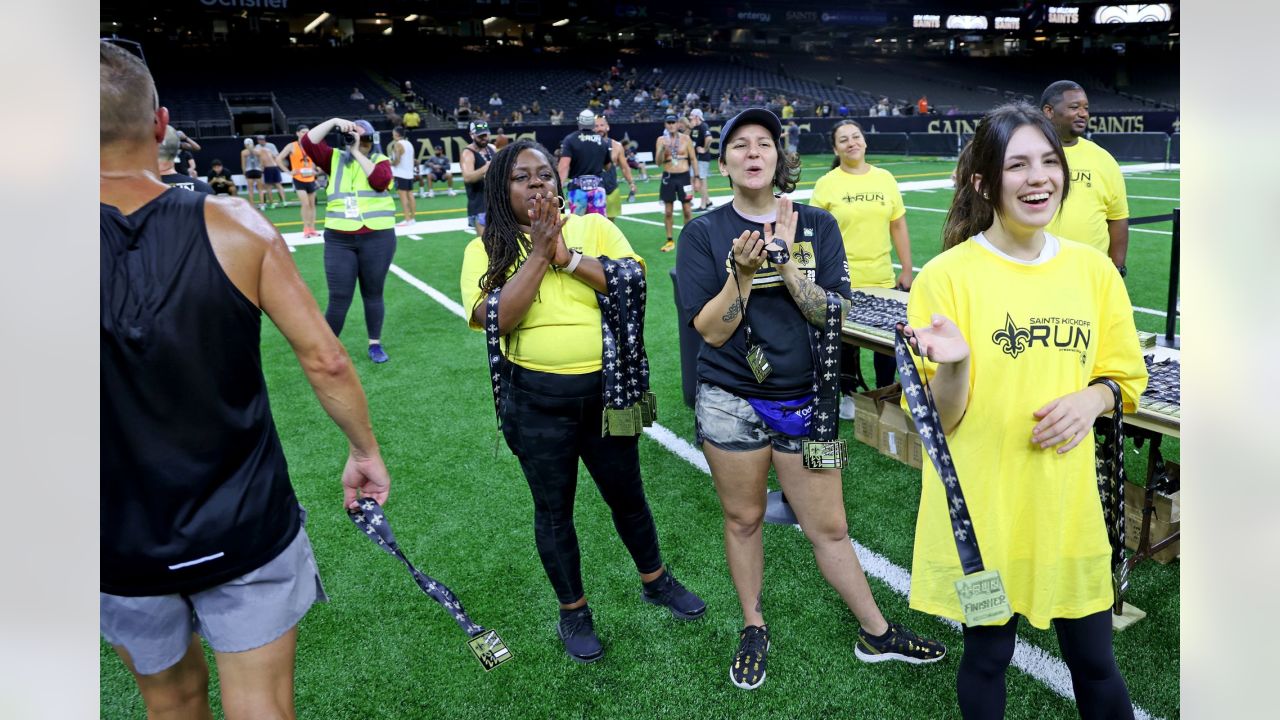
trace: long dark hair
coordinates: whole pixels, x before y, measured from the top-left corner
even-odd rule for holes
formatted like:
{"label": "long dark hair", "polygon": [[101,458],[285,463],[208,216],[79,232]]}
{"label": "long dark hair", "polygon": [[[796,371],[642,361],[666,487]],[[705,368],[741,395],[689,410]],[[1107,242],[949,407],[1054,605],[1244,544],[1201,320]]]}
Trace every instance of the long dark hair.
{"label": "long dark hair", "polygon": [[485,203],[486,221],[482,241],[488,257],[488,267],[480,282],[480,289],[486,294],[504,285],[512,269],[531,249],[531,241],[525,238],[511,205],[510,192],[511,173],[520,154],[526,150],[534,150],[544,155],[552,169],[557,197],[562,195],[561,181],[552,154],[536,141],[526,139],[512,142],[496,153],[485,176]]}
{"label": "long dark hair", "polygon": [[862,126],[854,120],[846,118],[836,123],[832,128],[830,132],[830,141],[835,154],[831,166],[831,170],[840,166],[841,162],[838,152],[835,152],[836,136],[839,128],[846,126],[855,126],[860,132],[864,132]]}
{"label": "long dark hair", "polygon": [[[1069,189],[1070,175],[1065,154],[1055,129],[1043,113],[1023,101],[998,106],[984,116],[970,142],[963,148],[958,159],[955,182],[956,190],[943,228],[943,249],[947,250],[990,227],[999,208],[1005,152],[1011,137],[1022,126],[1031,125],[1039,129],[1052,148],[1063,170],[1062,201],[1065,202]],[[982,177],[982,191],[974,187],[973,179],[976,174]]]}

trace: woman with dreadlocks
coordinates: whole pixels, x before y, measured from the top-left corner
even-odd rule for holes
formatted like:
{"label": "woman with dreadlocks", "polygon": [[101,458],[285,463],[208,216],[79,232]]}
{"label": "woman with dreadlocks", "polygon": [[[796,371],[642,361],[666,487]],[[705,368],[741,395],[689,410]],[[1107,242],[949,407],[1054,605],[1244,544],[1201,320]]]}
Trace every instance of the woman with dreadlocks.
{"label": "woman with dreadlocks", "polygon": [[620,231],[602,215],[563,215],[562,187],[550,153],[539,144],[521,139],[495,155],[485,188],[487,220],[483,236],[472,241],[465,250],[460,283],[464,305],[471,308],[470,327],[485,331],[500,425],[510,450],[518,457],[533,497],[535,545],[560,604],[559,635],[571,659],[590,663],[603,656],[581,580],[579,547],[573,521],[578,462],[581,458],[612,513],[613,521],[641,576],[643,601],[667,607],[676,619],[691,620],[703,616],[706,604],[678,582],[662,563],[654,520],[644,494],[638,459],[638,435],[657,410],[648,391],[648,367],[643,348],[644,264]]}

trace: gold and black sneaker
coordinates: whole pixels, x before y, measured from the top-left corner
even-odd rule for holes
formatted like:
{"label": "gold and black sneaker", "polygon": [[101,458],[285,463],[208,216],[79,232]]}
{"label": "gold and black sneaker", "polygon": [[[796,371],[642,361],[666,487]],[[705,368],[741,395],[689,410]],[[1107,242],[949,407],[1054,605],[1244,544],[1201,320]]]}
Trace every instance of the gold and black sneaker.
{"label": "gold and black sneaker", "polygon": [[731,681],[736,687],[749,690],[759,687],[764,681],[766,676],[767,654],[770,646],[769,633],[766,627],[750,625],[740,630],[740,643],[729,673]]}
{"label": "gold and black sneaker", "polygon": [[873,636],[861,629],[855,647],[855,656],[861,661],[873,663],[894,660],[915,664],[932,663],[942,659],[946,653],[946,648],[938,641],[921,638],[910,630],[899,624],[890,622],[886,633],[879,637]]}
{"label": "gold and black sneaker", "polygon": [[661,252],[669,252],[675,249],[675,244],[673,239],[668,238],[660,249]]}

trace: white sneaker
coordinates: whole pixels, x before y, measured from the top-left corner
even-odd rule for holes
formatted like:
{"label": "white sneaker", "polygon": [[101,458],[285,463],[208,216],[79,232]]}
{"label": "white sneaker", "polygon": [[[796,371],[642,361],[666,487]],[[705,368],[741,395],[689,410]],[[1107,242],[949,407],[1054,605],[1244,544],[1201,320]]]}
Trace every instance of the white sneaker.
{"label": "white sneaker", "polygon": [[451,196],[456,196],[458,192],[454,189],[450,188],[448,191],[448,195]]}
{"label": "white sneaker", "polygon": [[417,194],[419,198],[426,198],[427,196],[425,191],[421,191]]}
{"label": "white sneaker", "polygon": [[839,412],[840,419],[845,420],[850,420],[854,419],[855,413],[855,408],[852,396],[846,395],[842,395],[840,403]]}
{"label": "white sneaker", "polygon": [[428,191],[426,197],[430,198],[434,198],[435,194],[434,190],[430,190],[432,191]]}

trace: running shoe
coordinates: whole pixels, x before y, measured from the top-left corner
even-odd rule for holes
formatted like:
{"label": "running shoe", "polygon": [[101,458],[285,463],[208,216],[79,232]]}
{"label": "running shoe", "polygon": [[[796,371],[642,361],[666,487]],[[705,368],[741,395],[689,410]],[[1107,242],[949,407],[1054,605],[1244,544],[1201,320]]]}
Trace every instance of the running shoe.
{"label": "running shoe", "polygon": [[389,358],[383,347],[379,344],[373,344],[369,346],[368,354],[371,361],[378,364],[388,362]]}
{"label": "running shoe", "polygon": [[668,239],[663,245],[660,249],[661,252],[669,252],[675,249],[675,245],[674,240]]}
{"label": "running shoe", "polygon": [[448,190],[448,195],[451,196],[455,196],[458,194],[456,190],[452,188]]}
{"label": "running shoe", "polygon": [[426,197],[429,198],[434,198],[435,194],[434,190],[432,190],[427,192]]}
{"label": "running shoe", "polygon": [[410,226],[414,224],[413,220],[407,219],[397,223],[396,224],[397,227],[405,227]]}
{"label": "running shoe", "polygon": [[557,626],[557,632],[564,645],[566,652],[572,660],[581,663],[590,663],[600,659],[604,653],[603,648],[594,630],[592,613],[589,607],[584,606],[561,618]]}
{"label": "running shoe", "polygon": [[860,629],[859,638],[855,645],[855,655],[859,660],[872,663],[894,660],[903,661],[912,664],[921,664],[932,663],[940,660],[946,655],[946,648],[938,641],[921,638],[907,628],[897,623],[890,623],[885,635],[877,638]]}
{"label": "running shoe", "polygon": [[770,647],[769,633],[766,627],[756,626],[746,626],[740,632],[740,643],[729,673],[731,681],[736,687],[749,690],[759,687],[764,681],[766,676],[767,654]]}
{"label": "running shoe", "polygon": [[706,612],[706,604],[700,597],[685,588],[668,569],[657,579],[649,583],[644,583],[641,592],[642,599],[648,603],[667,607],[676,619],[689,621],[700,617]]}
{"label": "running shoe", "polygon": [[853,420],[855,416],[855,407],[853,399],[851,395],[842,395],[839,407],[839,417],[843,420]]}

